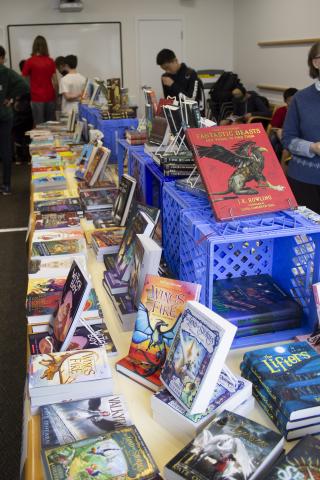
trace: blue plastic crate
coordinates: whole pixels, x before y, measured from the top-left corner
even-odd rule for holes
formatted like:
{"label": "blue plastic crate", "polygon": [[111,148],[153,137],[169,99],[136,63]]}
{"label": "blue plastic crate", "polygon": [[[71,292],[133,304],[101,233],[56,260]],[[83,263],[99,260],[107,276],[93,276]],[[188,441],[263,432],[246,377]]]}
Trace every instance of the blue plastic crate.
{"label": "blue plastic crate", "polygon": [[111,153],[109,161],[111,163],[117,163],[118,142],[117,144],[118,139],[125,137],[125,131],[129,128],[137,128],[138,124],[138,119],[122,119],[104,120],[99,118],[97,122],[97,127],[104,135],[102,142],[104,146],[105,146],[111,150]]}
{"label": "blue plastic crate", "polygon": [[149,157],[151,161],[147,166],[147,182],[149,186],[148,191],[147,203],[158,208],[162,209],[162,194],[163,186],[165,183],[174,181],[177,178],[164,176],[163,172],[157,164]]}
{"label": "blue plastic crate", "polygon": [[172,272],[179,278],[180,272],[180,218],[181,212],[187,209],[201,209],[209,207],[209,201],[205,198],[195,196],[187,192],[182,190],[175,186],[175,182],[166,182],[163,187],[162,202],[162,227],[163,249],[164,258]]}
{"label": "blue plastic crate", "polygon": [[130,175],[134,177],[137,181],[135,191],[135,197],[138,202],[147,203],[148,191],[148,187],[146,170],[149,163],[152,161],[150,157],[142,152],[131,151],[129,157],[129,161],[128,170]]}
{"label": "blue plastic crate", "polygon": [[311,285],[320,280],[320,225],[306,219],[296,212],[285,211],[229,222],[215,222],[211,210],[200,211],[182,211],[180,234],[180,279],[200,283],[202,287],[201,302],[212,309],[212,287],[215,280],[249,275],[268,274],[289,294],[303,306],[304,316],[301,328],[282,331],[276,333],[251,336],[235,339],[233,346],[240,347],[289,339],[297,335],[308,333],[313,330],[317,320]]}

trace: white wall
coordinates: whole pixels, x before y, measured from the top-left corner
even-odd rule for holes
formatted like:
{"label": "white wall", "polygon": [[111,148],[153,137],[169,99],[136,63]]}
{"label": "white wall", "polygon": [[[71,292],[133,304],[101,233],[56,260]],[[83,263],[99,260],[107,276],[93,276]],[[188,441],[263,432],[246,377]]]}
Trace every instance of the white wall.
{"label": "white wall", "polygon": [[[134,101],[138,93],[138,69],[136,63],[136,18],[143,17],[179,16],[183,18],[185,27],[184,34],[185,56],[182,60],[195,69],[204,68],[215,68],[232,69],[233,63],[233,35],[234,27],[233,22],[234,0],[84,0],[84,8],[82,12],[74,13],[60,13],[56,8],[58,0],[0,0],[0,30],[10,24],[69,22],[122,21],[124,85],[129,88],[130,98]],[[100,54],[103,62],[103,52],[96,52],[96,56]],[[61,52],[61,55],[73,52]],[[165,45],[165,32],[163,32],[164,43]],[[149,62],[156,62],[152,57]]]}
{"label": "white wall", "polygon": [[[308,76],[307,59],[308,52],[311,45],[278,47],[258,47],[257,42],[266,41],[296,39],[319,38],[320,34],[319,22],[320,18],[320,2],[316,0],[235,0],[234,19],[235,28],[234,33],[234,69],[239,75],[245,85],[251,89],[255,89],[257,84],[268,84],[301,88],[310,84],[312,79]],[[281,100],[281,95],[268,92],[263,94],[274,100]]]}

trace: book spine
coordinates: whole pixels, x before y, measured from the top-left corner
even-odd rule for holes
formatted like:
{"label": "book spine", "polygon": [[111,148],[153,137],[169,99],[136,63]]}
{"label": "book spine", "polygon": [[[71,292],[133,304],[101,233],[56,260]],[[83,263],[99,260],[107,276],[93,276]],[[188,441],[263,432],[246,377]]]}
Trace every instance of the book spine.
{"label": "book spine", "polygon": [[181,170],[173,169],[169,169],[165,171],[164,172],[164,176],[173,176],[182,177],[189,176],[192,170]]}
{"label": "book spine", "polygon": [[246,368],[245,370],[242,370],[242,376],[252,382],[253,388],[252,392],[254,396],[260,405],[271,420],[277,427],[282,434],[286,437],[287,435],[287,429],[286,427],[288,422],[287,418],[278,407],[276,403],[270,396],[266,390],[261,384],[257,384],[256,377],[251,371]]}
{"label": "book spine", "polygon": [[168,165],[183,164],[187,164],[188,166],[193,165],[194,167],[194,161],[192,157],[186,157],[184,156],[180,157],[176,157],[172,156],[164,157],[162,155],[161,160],[161,164],[165,165],[170,164]]}

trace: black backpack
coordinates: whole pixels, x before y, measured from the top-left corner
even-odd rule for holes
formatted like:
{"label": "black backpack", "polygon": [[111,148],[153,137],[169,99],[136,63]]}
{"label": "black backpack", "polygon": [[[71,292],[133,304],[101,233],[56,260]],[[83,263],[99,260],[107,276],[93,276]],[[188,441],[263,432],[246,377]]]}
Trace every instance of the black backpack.
{"label": "black backpack", "polygon": [[232,100],[232,90],[242,85],[242,84],[237,74],[232,72],[224,72],[213,86],[209,93],[211,101],[220,103],[227,102]]}

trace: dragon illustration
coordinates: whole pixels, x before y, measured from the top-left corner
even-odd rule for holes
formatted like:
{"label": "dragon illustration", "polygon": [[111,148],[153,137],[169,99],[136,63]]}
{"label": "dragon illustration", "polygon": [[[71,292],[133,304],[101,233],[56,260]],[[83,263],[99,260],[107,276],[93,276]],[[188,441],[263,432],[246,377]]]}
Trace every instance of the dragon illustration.
{"label": "dragon illustration", "polygon": [[[146,377],[152,375],[159,370],[160,370],[164,363],[166,358],[167,348],[173,339],[175,326],[177,325],[178,321],[175,324],[171,329],[164,332],[160,329],[167,327],[167,323],[160,319],[157,320],[154,327],[154,329],[150,323],[149,312],[141,302],[132,339],[133,343],[140,344],[148,340],[148,345],[146,351],[138,348],[137,351],[141,353],[145,358],[145,362],[138,361],[134,362],[136,366],[143,370],[142,376]],[[148,355],[148,352],[152,347],[157,349],[156,358],[158,362],[154,362]]]}
{"label": "dragon illustration", "polygon": [[242,141],[237,143],[229,150],[219,145],[214,144],[209,147],[199,146],[197,147],[200,157],[208,157],[222,162],[235,168],[235,170],[230,176],[228,180],[228,187],[226,191],[212,193],[209,195],[226,195],[230,193],[236,194],[236,196],[224,197],[215,201],[231,199],[237,198],[240,195],[250,195],[260,193],[256,189],[246,186],[247,183],[253,180],[257,182],[258,187],[268,188],[279,191],[283,191],[285,186],[279,185],[272,185],[266,178],[263,173],[264,167],[264,152],[268,152],[266,148],[259,146],[253,141]]}

